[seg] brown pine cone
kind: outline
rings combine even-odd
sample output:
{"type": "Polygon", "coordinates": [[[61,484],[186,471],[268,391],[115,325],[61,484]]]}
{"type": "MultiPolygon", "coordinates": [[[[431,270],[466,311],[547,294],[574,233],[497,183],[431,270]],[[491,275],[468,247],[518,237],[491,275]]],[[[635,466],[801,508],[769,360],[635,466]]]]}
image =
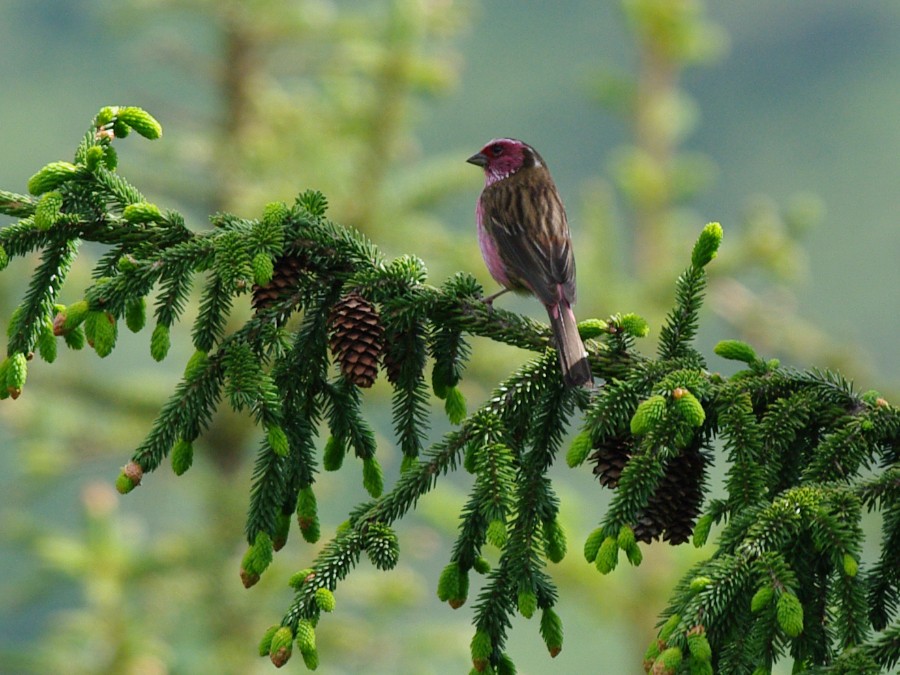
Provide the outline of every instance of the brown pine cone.
{"type": "Polygon", "coordinates": [[[252,297],[251,304],[254,310],[258,311],[269,307],[290,295],[297,288],[303,268],[303,262],[298,256],[287,254],[274,261],[272,280],[264,286],[254,285],[252,291],[252,297]]]}
{"type": "Polygon", "coordinates": [[[354,384],[363,388],[371,387],[377,377],[378,363],[384,348],[384,331],[375,307],[358,292],[354,291],[341,298],[335,305],[329,315],[330,347],[344,377],[354,384]]]}

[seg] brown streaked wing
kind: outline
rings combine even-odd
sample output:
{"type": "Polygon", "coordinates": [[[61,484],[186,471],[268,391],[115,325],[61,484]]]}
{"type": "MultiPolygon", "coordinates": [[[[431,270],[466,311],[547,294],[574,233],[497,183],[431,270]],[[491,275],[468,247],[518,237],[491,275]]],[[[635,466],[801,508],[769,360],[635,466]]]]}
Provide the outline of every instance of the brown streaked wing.
{"type": "Polygon", "coordinates": [[[499,253],[511,277],[520,280],[546,305],[559,302],[557,287],[562,284],[565,299],[572,305],[575,301],[575,266],[565,211],[554,184],[544,168],[525,169],[485,189],[482,198],[483,217],[497,243],[499,253]]]}

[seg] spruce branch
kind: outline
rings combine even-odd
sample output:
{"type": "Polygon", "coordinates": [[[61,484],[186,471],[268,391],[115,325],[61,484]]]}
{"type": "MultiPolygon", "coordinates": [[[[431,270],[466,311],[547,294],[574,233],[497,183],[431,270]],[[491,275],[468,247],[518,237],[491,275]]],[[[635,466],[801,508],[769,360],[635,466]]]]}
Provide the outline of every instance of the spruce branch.
{"type": "Polygon", "coordinates": [[[469,274],[430,286],[423,262],[410,254],[390,261],[361,233],[329,221],[325,196],[307,190],[291,205],[273,201],[257,219],[216,213],[207,229],[189,228],[180,214],[154,206],[118,172],[115,145],[131,130],[151,140],[162,133],[158,123],[137,107],[101,109],[76,150],[74,162],[51,162],[29,180],[30,197],[0,190],[0,211],[20,219],[0,231],[0,270],[12,257],[41,252],[24,298],[9,320],[7,358],[0,363],[0,398],[21,396],[33,350],[49,363],[57,359],[57,337],[76,350],[87,341],[101,357],[115,349],[120,322],[140,333],[153,300],[152,356],[161,361],[170,349],[170,328],[183,319],[195,284],[203,286],[191,336],[195,350],[179,383],[115,482],[123,494],[140,485],[169,455],[178,476],[191,467],[194,443],[206,430],[221,399],[248,416],[261,430],[249,493],[241,576],[248,587],[258,581],[290,534],[293,513],[303,539],[315,543],[321,534],[315,482],[319,470],[339,471],[349,450],[362,462],[363,483],[372,498],[357,505],[311,563],[292,577],[293,602],[260,644],[260,652],[283,666],[296,643],[308,667],[316,667],[315,632],[323,615],[335,610],[336,591],[364,554],[382,571],[397,565],[402,545],[393,527],[447,474],[463,468],[473,474],[473,486],[460,514],[458,534],[437,585],[438,597],[456,609],[467,602],[472,572],[483,578],[473,606],[472,664],[480,672],[512,672],[512,659],[505,651],[514,612],[528,618],[541,611],[538,630],[552,657],[563,647],[562,620],[554,611],[558,593],[549,570],[567,552],[557,494],[548,475],[571,425],[579,425],[566,459],[573,469],[588,461],[601,484],[615,493],[584,545],[585,557],[603,574],[615,570],[621,554],[635,567],[642,561],[641,546],[657,542],[706,544],[715,524],[714,551],[677,583],[644,661],[650,673],[762,672],[788,656],[812,672],[870,672],[894,667],[900,658],[897,624],[900,592],[900,410],[873,391],[860,394],[837,372],[783,368],[737,340],[721,341],[713,353],[744,365],[731,378],[709,371],[706,357],[694,347],[706,288],[706,267],[717,255],[723,229],[714,222],[703,229],[681,276],[653,358],[638,353],[634,343],[649,332],[645,320],[630,312],[579,324],[594,374],[605,381],[597,391],[565,388],[545,324],[484,303],[482,289],[469,274]],[[470,414],[458,386],[463,378],[473,336],[532,351],[532,359],[498,385],[470,414]],[[404,456],[400,474],[387,493],[365,391],[383,371],[393,390],[393,440],[404,456]],[[104,247],[82,299],[64,307],[56,302],[82,241],[104,247]],[[882,530],[875,564],[862,566],[864,510],[882,514],[882,530]],[[429,444],[431,369],[431,386],[456,428],[429,444]],[[229,332],[232,309],[242,294],[252,295],[253,315],[229,332]],[[706,475],[713,461],[725,462],[724,494],[711,494],[706,475]],[[482,554],[485,544],[499,549],[499,562],[492,570],[482,554]]]}

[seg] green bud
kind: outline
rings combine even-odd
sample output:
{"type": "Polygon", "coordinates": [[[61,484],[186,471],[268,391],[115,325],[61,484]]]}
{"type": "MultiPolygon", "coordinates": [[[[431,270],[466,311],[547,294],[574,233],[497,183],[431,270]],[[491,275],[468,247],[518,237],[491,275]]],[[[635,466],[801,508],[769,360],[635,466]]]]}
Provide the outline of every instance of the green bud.
{"type": "Polygon", "coordinates": [[[68,347],[73,350],[78,350],[83,349],[85,342],[85,336],[81,327],[77,327],[64,333],[63,336],[65,342],[68,347]]]}
{"type": "Polygon", "coordinates": [[[317,650],[314,648],[309,650],[300,652],[305,666],[308,670],[312,671],[316,670],[319,664],[319,658],[317,650]]]}
{"type": "Polygon", "coordinates": [[[616,568],[618,561],[618,553],[619,551],[616,538],[608,535],[600,546],[595,561],[596,568],[603,574],[607,574],[616,568]]]}
{"type": "Polygon", "coordinates": [[[695,594],[698,593],[713,583],[711,578],[707,576],[697,576],[692,579],[689,586],[690,591],[695,594]]]}
{"type": "Polygon", "coordinates": [[[636,541],[633,529],[627,525],[623,525],[618,533],[617,542],[618,547],[623,550],[627,550],[636,545],[636,541]]]}
{"type": "Polygon", "coordinates": [[[478,573],[484,575],[488,574],[491,570],[491,566],[488,560],[481,556],[475,558],[473,565],[473,569],[478,573]]]}
{"type": "Polygon", "coordinates": [[[185,380],[192,380],[194,379],[205,370],[208,363],[208,353],[202,350],[196,350],[186,364],[183,375],[185,380]]]}
{"type": "Polygon", "coordinates": [[[7,336],[11,338],[22,330],[22,326],[20,324],[22,316],[24,312],[24,308],[20,304],[13,312],[10,318],[7,328],[7,336]]]}
{"type": "Polygon", "coordinates": [[[312,486],[306,486],[299,491],[297,502],[296,511],[299,520],[299,524],[301,528],[305,525],[303,521],[317,517],[317,501],[312,486]]]}
{"type": "Polygon", "coordinates": [[[496,675],[516,675],[516,668],[511,658],[505,653],[501,653],[496,668],[496,675]]]}
{"type": "Polygon", "coordinates": [[[320,610],[324,612],[332,612],[335,608],[335,599],[332,591],[325,587],[321,587],[315,591],[315,601],[320,610]]]}
{"type": "Polygon", "coordinates": [[[465,418],[467,413],[466,401],[461,391],[455,386],[446,388],[445,405],[445,411],[450,422],[455,425],[461,424],[465,418]]]}
{"type": "Polygon", "coordinates": [[[593,339],[608,332],[608,324],[601,319],[593,318],[578,323],[577,327],[580,337],[584,340],[593,339]]]}
{"type": "Polygon", "coordinates": [[[267,441],[270,447],[275,454],[282,457],[287,457],[290,450],[288,439],[286,434],[280,426],[272,425],[267,428],[267,441]]]}
{"type": "Polygon", "coordinates": [[[127,327],[131,332],[136,333],[144,328],[146,320],[146,302],[144,296],[136,299],[131,299],[126,302],[125,311],[125,322],[127,327]]]}
{"type": "Polygon", "coordinates": [[[264,657],[269,655],[271,643],[274,635],[281,626],[276,624],[277,625],[270,626],[266,631],[260,641],[258,649],[259,656],[264,657]]]}
{"type": "Polygon", "coordinates": [[[370,457],[363,460],[363,484],[368,493],[374,498],[380,497],[383,491],[383,474],[380,465],[374,457],[370,457]]]}
{"type": "Polygon", "coordinates": [[[693,534],[693,543],[695,547],[700,548],[706,544],[713,522],[713,518],[709,513],[699,518],[695,526],[693,534]]]}
{"type": "Polygon", "coordinates": [[[592,449],[592,439],[589,431],[585,430],[577,435],[573,440],[566,455],[566,462],[570,468],[575,468],[583,463],[592,449]]]}
{"type": "Polygon", "coordinates": [[[754,613],[759,613],[770,605],[774,597],[774,590],[771,586],[767,585],[761,587],[756,591],[751,600],[751,611],[754,613]]]}
{"type": "Polygon", "coordinates": [[[874,389],[870,389],[865,392],[861,395],[861,399],[866,403],[871,406],[877,405],[877,402],[882,396],[880,392],[874,389]]]}
{"type": "Polygon", "coordinates": [[[6,389],[13,398],[17,398],[25,384],[27,377],[27,358],[25,354],[18,352],[8,357],[8,365],[6,369],[6,389]]]}
{"type": "Polygon", "coordinates": [[[658,635],[659,639],[666,641],[674,632],[681,622],[681,617],[676,614],[672,614],[667,620],[660,630],[658,635]]]}
{"type": "Polygon", "coordinates": [[[345,445],[342,439],[334,436],[330,436],[326,443],[323,455],[323,466],[326,471],[336,471],[341,468],[346,451],[345,445]]]}
{"type": "Polygon", "coordinates": [[[276,515],[275,529],[273,535],[273,548],[276,552],[282,549],[287,542],[290,533],[291,521],[290,515],[279,511],[276,515]]]}
{"type": "Polygon", "coordinates": [[[397,536],[393,529],[386,524],[375,522],[370,525],[365,546],[366,552],[370,560],[375,567],[382,570],[389,570],[395,567],[399,559],[399,544],[397,536]]]}
{"type": "Polygon", "coordinates": [[[493,648],[489,635],[482,631],[477,631],[470,642],[470,649],[474,668],[481,673],[487,667],[493,648]]]}
{"type": "Polygon", "coordinates": [[[280,225],[289,215],[290,211],[284,202],[270,202],[264,206],[262,221],[268,225],[280,225]]]}
{"type": "Polygon", "coordinates": [[[139,134],[144,137],[151,140],[158,139],[162,134],[162,128],[158,121],[145,111],[138,107],[123,107],[118,109],[117,119],[127,125],[139,134]]]}
{"type": "Polygon", "coordinates": [[[266,532],[258,532],[254,542],[246,551],[241,564],[241,577],[246,587],[252,586],[259,579],[259,575],[263,573],[271,563],[273,558],[273,547],[271,538],[266,532]]]}
{"type": "Polygon", "coordinates": [[[631,420],[630,428],[633,435],[642,435],[648,432],[657,423],[664,417],[667,405],[666,399],[660,395],[653,395],[648,398],[639,404],[631,420]]]}
{"type": "Polygon", "coordinates": [[[46,322],[43,327],[39,335],[37,343],[38,351],[42,359],[48,363],[53,363],[57,355],[57,348],[56,337],[54,334],[52,322],[46,322]]]}
{"type": "Polygon", "coordinates": [[[704,423],[706,418],[705,411],[700,402],[688,389],[678,388],[673,395],[675,399],[673,408],[678,415],[693,427],[700,427],[704,423]]]}
{"type": "Polygon", "coordinates": [[[127,476],[123,472],[117,477],[115,485],[117,491],[121,494],[126,494],[132,491],[136,486],[134,482],[127,476]]]}
{"type": "Polygon", "coordinates": [[[101,108],[95,118],[93,123],[95,127],[102,127],[111,122],[115,119],[118,109],[116,106],[106,106],[101,108]]]}
{"type": "Polygon", "coordinates": [[[561,651],[563,640],[563,630],[561,620],[551,607],[543,610],[540,625],[540,634],[546,645],[551,657],[557,656],[561,651]]]}
{"type": "Polygon", "coordinates": [[[291,658],[294,637],[290,627],[282,626],[276,630],[271,639],[269,654],[271,660],[276,667],[281,667],[291,658]]]}
{"type": "Polygon", "coordinates": [[[62,184],[78,175],[79,171],[78,167],[68,162],[60,161],[48,163],[28,180],[28,189],[31,194],[36,195],[40,195],[46,192],[53,190],[62,184]]]}
{"type": "Polygon", "coordinates": [[[438,581],[437,594],[439,598],[443,603],[458,595],[459,591],[459,583],[460,571],[457,563],[450,563],[443,569],[438,581]]]}
{"type": "Polygon", "coordinates": [[[173,471],[176,475],[181,476],[192,466],[193,458],[193,447],[190,441],[183,439],[179,439],[173,447],[171,455],[171,463],[173,471]]]}
{"type": "Polygon", "coordinates": [[[123,121],[119,119],[115,119],[113,122],[112,131],[115,138],[123,139],[127,137],[131,132],[131,128],[123,121]]]}
{"type": "Polygon", "coordinates": [[[640,547],[635,543],[634,545],[626,549],[626,556],[630,564],[635,567],[640,566],[642,559],[642,553],[640,547]]]}
{"type": "Polygon", "coordinates": [[[619,325],[623,332],[637,338],[642,338],[647,336],[650,330],[649,325],[643,317],[633,313],[627,313],[620,318],[619,325]]]}
{"type": "Polygon", "coordinates": [[[295,590],[300,590],[310,576],[315,574],[314,568],[304,568],[294,573],[290,578],[288,584],[295,590]]]}
{"type": "Polygon", "coordinates": [[[708,639],[704,633],[693,633],[688,635],[687,640],[688,648],[689,652],[693,659],[704,662],[711,662],[712,652],[708,639]]]}
{"type": "Polygon", "coordinates": [[[537,598],[535,593],[530,589],[523,589],[518,592],[517,601],[517,607],[520,614],[527,619],[531,618],[537,608],[537,598]]]}
{"type": "Polygon", "coordinates": [[[779,625],[787,636],[792,637],[798,637],[803,630],[803,608],[797,596],[789,592],[783,592],[778,599],[776,607],[776,618],[779,625]]]}
{"type": "Polygon", "coordinates": [[[152,203],[144,202],[138,202],[125,207],[122,213],[123,220],[133,224],[150,223],[158,223],[164,219],[158,207],[152,203]]]}
{"type": "Polygon", "coordinates": [[[557,519],[544,522],[544,537],[545,538],[544,549],[548,560],[554,563],[560,563],[565,556],[567,549],[567,543],[565,533],[557,519]]]}
{"type": "Polygon", "coordinates": [[[665,671],[674,673],[675,671],[682,662],[683,656],[681,649],[677,647],[669,647],[660,654],[656,661],[657,664],[660,664],[665,671]]]}
{"type": "Polygon", "coordinates": [[[151,356],[155,361],[160,362],[166,358],[171,345],[170,338],[170,332],[169,327],[159,322],[155,328],[151,336],[150,347],[151,356]]]}
{"type": "Polygon", "coordinates": [[[742,341],[736,340],[722,340],[714,348],[715,353],[725,359],[740,361],[748,364],[752,364],[758,361],[758,357],[752,347],[742,341]]]}
{"type": "Polygon", "coordinates": [[[8,265],[9,261],[9,257],[7,252],[5,248],[0,244],[0,271],[4,270],[8,265]]]}
{"type": "Polygon", "coordinates": [[[105,166],[110,171],[115,171],[118,163],[118,154],[115,148],[111,146],[107,146],[104,150],[103,158],[105,166]]]}
{"type": "Polygon", "coordinates": [[[499,549],[503,549],[507,543],[508,537],[508,532],[505,523],[501,520],[497,519],[490,522],[486,531],[486,538],[488,542],[499,549]]]}
{"type": "Polygon", "coordinates": [[[90,171],[95,171],[104,158],[104,148],[98,145],[95,145],[88,148],[85,157],[85,166],[90,171]]]}
{"type": "Polygon", "coordinates": [[[85,333],[90,344],[101,358],[108,356],[114,348],[117,338],[117,322],[110,312],[102,311],[89,311],[85,319],[85,333]]]}
{"type": "Polygon", "coordinates": [[[858,563],[855,557],[848,553],[845,553],[842,558],[843,568],[844,572],[847,577],[853,578],[857,575],[858,569],[858,563]]]}
{"type": "Polygon", "coordinates": [[[84,321],[87,315],[90,306],[86,300],[81,300],[66,307],[64,311],[65,319],[63,323],[63,331],[65,332],[73,329],[84,321]]]}
{"type": "Polygon", "coordinates": [[[34,216],[34,222],[36,227],[42,230],[46,230],[53,226],[59,218],[63,201],[62,195],[59,192],[54,191],[43,194],[37,205],[34,216]]]}
{"type": "Polygon", "coordinates": [[[315,629],[311,622],[307,619],[301,619],[298,623],[296,635],[296,640],[298,648],[303,652],[316,649],[316,642],[315,629]]]}
{"type": "Polygon", "coordinates": [[[304,540],[310,543],[315,543],[320,539],[321,533],[321,529],[320,522],[316,514],[313,518],[307,519],[301,527],[301,534],[304,540]]]}
{"type": "Polygon", "coordinates": [[[644,660],[645,664],[652,664],[658,657],[660,653],[660,640],[653,640],[650,644],[645,652],[644,656],[644,660]]]}
{"type": "Polygon", "coordinates": [[[271,281],[274,273],[274,266],[271,257],[263,253],[259,253],[252,258],[251,265],[254,281],[258,286],[265,286],[271,281]]]}
{"type": "Polygon", "coordinates": [[[585,542],[584,549],[584,556],[587,562],[591,563],[596,560],[601,544],[604,539],[604,531],[602,527],[598,527],[589,535],[585,542]]]}
{"type": "Polygon", "coordinates": [[[696,268],[703,268],[716,256],[723,237],[723,230],[719,223],[714,222],[706,225],[695,245],[692,252],[692,265],[696,268]]]}

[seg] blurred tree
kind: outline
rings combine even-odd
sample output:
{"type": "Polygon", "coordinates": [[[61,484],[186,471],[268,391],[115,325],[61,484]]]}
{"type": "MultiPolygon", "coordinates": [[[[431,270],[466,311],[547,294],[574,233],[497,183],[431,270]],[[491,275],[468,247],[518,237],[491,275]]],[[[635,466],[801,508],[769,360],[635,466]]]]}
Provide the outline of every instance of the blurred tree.
{"type": "MultiPolygon", "coordinates": [[[[621,0],[621,10],[635,50],[635,71],[629,74],[603,67],[592,86],[597,102],[624,120],[633,135],[632,143],[614,150],[610,162],[612,189],[601,178],[587,183],[584,193],[586,239],[600,242],[616,239],[611,246],[593,246],[598,265],[587,263],[590,270],[608,270],[599,283],[615,298],[614,307],[632,301],[645,309],[654,325],[669,303],[667,283],[674,271],[674,247],[701,218],[691,208],[692,201],[711,184],[719,169],[707,155],[681,149],[699,123],[701,112],[681,83],[687,70],[716,62],[727,49],[728,37],[722,27],[709,20],[702,0],[621,0]],[[617,221],[613,207],[617,197],[624,203],[627,226],[617,221]]],[[[816,195],[796,194],[784,208],[763,195],[748,198],[742,222],[735,229],[740,241],[737,254],[716,269],[711,282],[711,307],[723,321],[768,351],[804,363],[812,361],[867,376],[864,357],[852,354],[797,312],[792,285],[806,274],[805,253],[799,240],[820,219],[824,205],[816,195]]]]}

